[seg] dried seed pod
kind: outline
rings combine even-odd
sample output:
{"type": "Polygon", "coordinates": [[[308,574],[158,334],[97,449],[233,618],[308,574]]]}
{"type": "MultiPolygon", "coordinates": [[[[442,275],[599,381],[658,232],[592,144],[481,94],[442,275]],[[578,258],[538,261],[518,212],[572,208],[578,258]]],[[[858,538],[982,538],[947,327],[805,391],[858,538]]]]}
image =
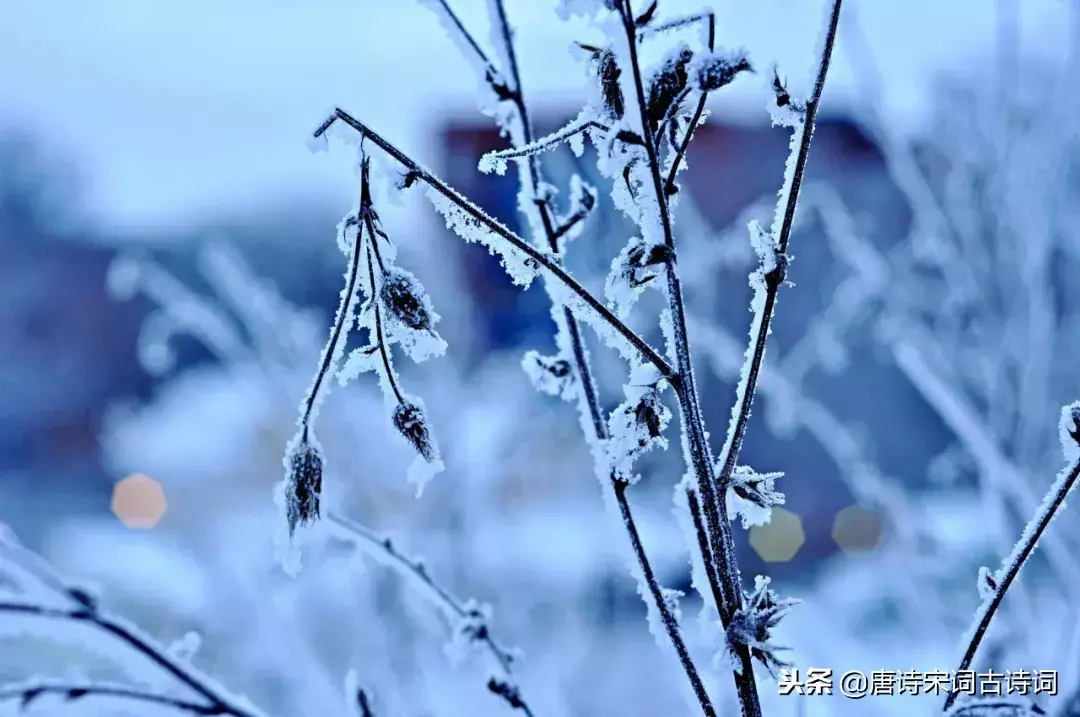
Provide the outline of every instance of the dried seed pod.
{"type": "Polygon", "coordinates": [[[425,412],[418,404],[406,400],[398,404],[393,413],[392,420],[395,427],[399,432],[413,447],[419,455],[429,463],[433,463],[439,459],[438,449],[431,432],[425,412]]]}
{"type": "Polygon", "coordinates": [[[624,97],[619,82],[622,72],[618,65],[614,52],[609,49],[602,49],[594,54],[593,58],[596,63],[597,73],[601,87],[601,96],[606,113],[611,120],[617,120],[622,118],[625,112],[625,106],[624,97]]]}
{"type": "Polygon", "coordinates": [[[313,522],[320,517],[320,503],[323,473],[323,458],[321,452],[306,439],[302,439],[291,452],[288,458],[289,473],[288,477],[286,514],[290,535],[294,534],[298,525],[313,522]]]}
{"type": "Polygon", "coordinates": [[[380,300],[382,304],[391,315],[408,328],[423,331],[431,330],[432,316],[424,288],[412,274],[395,266],[387,269],[382,275],[382,283],[380,291],[380,300]]]}
{"type": "Polygon", "coordinates": [[[687,85],[688,79],[687,67],[693,58],[693,52],[689,47],[684,45],[680,50],[668,57],[650,81],[646,106],[650,122],[655,130],[667,115],[678,98],[687,85]]]}
{"type": "Polygon", "coordinates": [[[710,52],[699,56],[692,65],[690,70],[698,90],[703,91],[711,91],[719,89],[732,82],[739,73],[753,70],[744,53],[722,54],[710,52]]]}

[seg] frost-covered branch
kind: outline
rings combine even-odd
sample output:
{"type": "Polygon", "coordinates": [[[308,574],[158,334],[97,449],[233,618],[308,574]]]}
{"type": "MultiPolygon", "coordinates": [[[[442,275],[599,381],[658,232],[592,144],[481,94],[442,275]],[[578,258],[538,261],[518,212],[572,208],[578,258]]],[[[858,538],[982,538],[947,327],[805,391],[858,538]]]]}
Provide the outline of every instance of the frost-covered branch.
{"type": "Polygon", "coordinates": [[[476,39],[468,30],[447,0],[420,0],[421,3],[429,7],[441,21],[448,33],[461,47],[466,59],[474,61],[479,72],[499,99],[511,99],[517,92],[517,85],[510,86],[505,77],[482,49],[476,39]]]}
{"type": "MultiPolygon", "coordinates": [[[[972,626],[964,640],[965,645],[958,671],[969,669],[985,634],[1005,595],[1052,520],[1064,505],[1067,497],[1080,475],[1080,402],[1063,407],[1060,420],[1059,431],[1063,450],[1070,463],[1059,474],[1047,493],[1042,505],[1037,513],[1027,525],[1010,555],[1005,558],[1000,569],[992,573],[984,568],[980,573],[980,591],[985,597],[975,615],[972,626]]],[[[956,700],[957,692],[950,692],[944,704],[943,710],[948,710],[956,700]]]]}
{"type": "Polygon", "coordinates": [[[569,141],[590,130],[595,129],[605,133],[611,128],[591,117],[582,117],[572,121],[562,128],[552,133],[508,149],[489,152],[482,157],[480,163],[480,170],[486,172],[494,171],[499,174],[504,174],[507,160],[530,157],[555,149],[565,142],[569,141]]]}
{"type": "Polygon", "coordinates": [[[327,519],[335,529],[335,536],[352,544],[377,561],[401,575],[438,610],[443,614],[455,632],[456,638],[470,644],[480,645],[490,655],[498,671],[489,678],[487,686],[490,691],[505,701],[513,708],[519,709],[528,717],[535,715],[523,697],[513,672],[514,652],[500,645],[493,636],[489,624],[490,616],[484,606],[459,599],[432,579],[422,561],[403,554],[389,538],[379,536],[367,527],[331,513],[327,519]]]}
{"type": "MultiPolygon", "coordinates": [[[[790,120],[794,127],[789,158],[773,224],[768,234],[755,225],[750,230],[759,234],[754,238],[761,265],[756,277],[754,307],[755,319],[733,410],[731,423],[720,458],[721,472],[719,478],[721,487],[727,486],[734,472],[748,423],[766,346],[778,292],[785,281],[788,258],[787,252],[818,110],[835,43],[841,8],[842,0],[833,0],[812,93],[806,101],[803,110],[790,120]]],[[[790,111],[791,100],[777,91],[777,102],[783,112],[790,111]]]]}
{"type": "MultiPolygon", "coordinates": [[[[64,694],[70,700],[94,697],[106,697],[159,705],[196,714],[226,715],[232,717],[261,717],[262,713],[240,698],[230,695],[213,681],[169,654],[168,650],[134,627],[102,610],[95,597],[84,589],[66,581],[35,555],[18,544],[5,526],[0,525],[0,572],[12,578],[25,595],[6,592],[0,594],[0,620],[41,620],[69,625],[74,629],[89,628],[107,641],[119,643],[132,659],[148,663],[178,686],[195,695],[202,703],[153,693],[139,688],[124,688],[114,685],[91,683],[85,684],[63,683],[69,690],[64,694]]],[[[0,699],[20,699],[23,707],[46,694],[61,694],[61,683],[36,682],[16,685],[0,685],[0,699]]]]}
{"type": "Polygon", "coordinates": [[[145,706],[163,708],[168,712],[177,712],[195,715],[218,715],[223,714],[217,705],[198,703],[133,687],[91,682],[29,680],[18,684],[0,685],[0,702],[17,702],[21,711],[27,711],[38,702],[50,697],[60,698],[64,705],[81,705],[84,701],[100,699],[139,703],[145,706]]]}
{"type": "Polygon", "coordinates": [[[503,254],[509,253],[523,256],[526,261],[541,268],[569,292],[568,299],[575,299],[582,305],[577,308],[582,318],[588,320],[603,334],[609,330],[626,341],[632,350],[651,363],[666,376],[672,375],[672,369],[662,357],[639,336],[628,327],[566,271],[550,252],[537,248],[488,215],[450,186],[407,156],[402,151],[346,112],[339,108],[316,129],[313,138],[320,141],[336,121],[340,120],[383,150],[406,169],[413,181],[421,181],[473,224],[489,231],[505,243],[503,254]]]}

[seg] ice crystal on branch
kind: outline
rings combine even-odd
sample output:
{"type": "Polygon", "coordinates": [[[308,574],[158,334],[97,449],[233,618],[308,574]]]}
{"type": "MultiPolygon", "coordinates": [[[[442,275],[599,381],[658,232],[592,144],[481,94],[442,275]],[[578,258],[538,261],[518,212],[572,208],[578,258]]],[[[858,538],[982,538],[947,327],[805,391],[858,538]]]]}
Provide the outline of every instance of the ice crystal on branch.
{"type": "Polygon", "coordinates": [[[633,463],[643,454],[655,448],[665,449],[668,443],[663,433],[671,419],[671,412],[661,401],[661,394],[667,384],[651,364],[640,364],[632,371],[630,379],[624,390],[627,399],[613,411],[609,420],[610,436],[607,448],[612,474],[625,481],[632,481],[636,479],[632,472],[633,463]]]}
{"type": "Polygon", "coordinates": [[[614,306],[621,317],[627,316],[633,305],[648,285],[662,275],[671,255],[670,249],[665,244],[649,244],[639,237],[633,237],[623,250],[612,262],[612,266],[605,285],[605,295],[614,306]]]}
{"type": "MultiPolygon", "coordinates": [[[[778,505],[783,505],[785,501],[784,495],[773,488],[775,480],[784,476],[783,472],[758,473],[749,467],[740,465],[734,471],[726,495],[728,511],[731,518],[740,517],[744,528],[763,525],[769,522],[771,515],[771,507],[778,505]]],[[[718,476],[723,466],[717,464],[714,468],[718,476]]]]}
{"type": "Polygon", "coordinates": [[[774,645],[772,641],[772,631],[788,611],[801,601],[791,598],[780,599],[770,587],[770,578],[758,575],[755,579],[755,590],[746,597],[743,607],[736,611],[726,629],[727,645],[727,654],[737,672],[741,670],[741,664],[737,656],[737,650],[741,647],[749,648],[751,656],[759,661],[775,679],[777,670],[792,664],[779,658],[776,652],[791,649],[774,645]]]}

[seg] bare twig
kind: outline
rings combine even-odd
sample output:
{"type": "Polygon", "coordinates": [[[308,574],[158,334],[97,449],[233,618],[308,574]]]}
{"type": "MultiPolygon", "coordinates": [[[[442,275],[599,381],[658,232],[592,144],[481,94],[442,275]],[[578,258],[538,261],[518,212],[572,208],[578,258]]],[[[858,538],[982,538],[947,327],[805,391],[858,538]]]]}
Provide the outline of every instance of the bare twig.
{"type": "Polygon", "coordinates": [[[672,376],[672,369],[662,357],[640,337],[615,316],[608,308],[571,276],[549,252],[537,248],[488,215],[450,186],[406,155],[401,150],[339,107],[313,133],[314,138],[321,138],[338,119],[343,122],[379,147],[408,170],[410,176],[426,184],[471,218],[508,243],[515,251],[528,257],[566,288],[590,310],[602,324],[607,325],[623,338],[643,357],[657,368],[664,377],[672,376]]]}
{"type": "Polygon", "coordinates": [[[262,714],[250,708],[242,707],[207,678],[169,656],[164,649],[154,644],[151,639],[140,635],[135,629],[72,597],[72,605],[66,608],[52,607],[31,602],[6,601],[0,602],[0,615],[11,615],[65,621],[74,624],[88,625],[123,644],[156,666],[179,683],[205,699],[212,711],[207,714],[229,715],[233,717],[257,717],[262,714]]]}
{"type": "Polygon", "coordinates": [[[589,118],[573,120],[562,128],[550,134],[538,139],[531,139],[527,142],[509,149],[490,152],[484,155],[481,161],[483,165],[489,166],[496,162],[502,162],[507,160],[530,157],[554,149],[564,142],[579,134],[595,129],[606,133],[610,128],[597,120],[589,118]]]}
{"type": "Polygon", "coordinates": [[[781,193],[782,203],[778,205],[779,233],[771,239],[775,242],[775,267],[764,276],[766,291],[762,308],[757,314],[742,379],[737,390],[736,406],[733,411],[732,422],[721,456],[720,488],[726,487],[735,468],[746,430],[765,351],[778,291],[786,279],[787,251],[821,97],[830,64],[839,22],[842,0],[833,0],[826,36],[811,96],[807,99],[802,124],[795,131],[802,133],[796,146],[794,166],[781,193]]]}
{"type": "Polygon", "coordinates": [[[379,536],[367,527],[335,514],[330,514],[327,521],[337,528],[338,537],[353,543],[367,554],[410,580],[431,603],[453,624],[469,621],[470,625],[470,638],[483,646],[499,669],[500,674],[489,681],[488,689],[506,701],[511,707],[521,710],[528,717],[533,717],[533,713],[522,696],[512,668],[514,657],[512,651],[501,646],[492,635],[484,614],[471,604],[455,596],[432,579],[423,563],[401,553],[390,539],[379,536]]]}
{"type": "Polygon", "coordinates": [[[217,705],[198,703],[133,687],[91,682],[46,682],[35,680],[27,682],[0,686],[0,702],[18,701],[23,709],[41,697],[52,696],[62,697],[66,702],[73,702],[96,698],[122,700],[168,708],[179,712],[197,715],[217,715],[224,714],[217,705]]]}
{"type": "MultiPolygon", "coordinates": [[[[26,579],[17,581],[17,586],[26,591],[32,600],[5,598],[0,604],[0,616],[19,616],[62,621],[91,627],[108,637],[120,642],[141,658],[153,664],[177,683],[205,700],[206,714],[227,715],[233,717],[261,717],[262,713],[253,708],[243,706],[209,678],[170,656],[166,649],[134,628],[100,610],[95,599],[81,588],[68,582],[36,555],[22,546],[4,525],[0,523],[0,553],[17,571],[17,576],[26,579]]],[[[131,696],[144,702],[155,700],[131,696]]],[[[113,690],[111,696],[122,697],[113,690]]],[[[5,691],[15,688],[9,685],[5,691]]]]}
{"type": "MultiPolygon", "coordinates": [[[[1080,457],[1076,457],[1059,475],[1049,490],[1038,513],[1027,526],[1009,556],[1004,560],[1002,570],[994,576],[992,592],[977,610],[959,666],[958,671],[969,669],[983,638],[1007,591],[1034,550],[1050,522],[1064,505],[1066,498],[1080,475],[1080,457]]],[[[1080,403],[1063,408],[1063,430],[1078,445],[1073,448],[1073,454],[1080,446],[1080,403]]],[[[955,701],[958,693],[949,692],[942,710],[947,711],[955,701]]]]}

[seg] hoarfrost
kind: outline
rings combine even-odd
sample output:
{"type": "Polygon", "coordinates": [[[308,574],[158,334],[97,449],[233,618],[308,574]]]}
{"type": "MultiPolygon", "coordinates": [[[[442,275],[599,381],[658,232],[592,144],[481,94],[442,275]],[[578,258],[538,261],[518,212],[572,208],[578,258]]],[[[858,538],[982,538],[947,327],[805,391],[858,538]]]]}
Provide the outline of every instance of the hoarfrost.
{"type": "Polygon", "coordinates": [[[483,244],[492,254],[500,257],[502,265],[514,283],[524,288],[528,288],[538,273],[539,267],[537,262],[520,251],[488,228],[473,216],[437,191],[429,187],[427,191],[429,199],[437,211],[442,214],[448,227],[466,241],[483,244]]]}

